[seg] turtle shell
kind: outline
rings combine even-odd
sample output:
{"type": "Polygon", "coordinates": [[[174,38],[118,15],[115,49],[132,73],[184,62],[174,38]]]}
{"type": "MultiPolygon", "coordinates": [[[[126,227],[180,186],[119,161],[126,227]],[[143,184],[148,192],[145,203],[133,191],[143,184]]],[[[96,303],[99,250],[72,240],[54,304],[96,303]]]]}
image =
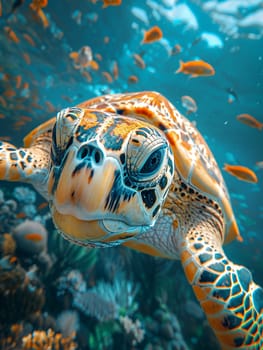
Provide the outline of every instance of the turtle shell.
{"type": "Polygon", "coordinates": [[[122,94],[108,95],[92,99],[79,105],[81,107],[92,107],[102,110],[145,120],[161,129],[165,134],[170,144],[174,154],[175,167],[181,178],[187,185],[192,187],[197,190],[202,194],[215,201],[220,205],[225,219],[225,236],[224,242],[227,243],[236,238],[242,240],[232,208],[228,191],[217,163],[207,144],[195,126],[186,118],[163,96],[157,92],[145,91],[143,92],[122,94]]]}
{"type": "MultiPolygon", "coordinates": [[[[143,91],[145,92],[107,95],[91,99],[78,105],[78,107],[94,109],[102,111],[115,113],[119,115],[140,119],[154,125],[164,132],[171,146],[174,156],[175,167],[181,178],[185,183],[209,198],[217,202],[220,206],[223,212],[225,221],[225,242],[229,242],[235,238],[241,239],[238,228],[231,205],[228,192],[220,170],[214,157],[204,139],[199,132],[191,122],[179,113],[179,112],[167,99],[157,92],[143,91]]],[[[40,135],[42,136],[46,133],[50,137],[55,121],[55,117],[39,126],[29,133],[24,139],[25,147],[29,147],[38,140],[40,135]]]]}

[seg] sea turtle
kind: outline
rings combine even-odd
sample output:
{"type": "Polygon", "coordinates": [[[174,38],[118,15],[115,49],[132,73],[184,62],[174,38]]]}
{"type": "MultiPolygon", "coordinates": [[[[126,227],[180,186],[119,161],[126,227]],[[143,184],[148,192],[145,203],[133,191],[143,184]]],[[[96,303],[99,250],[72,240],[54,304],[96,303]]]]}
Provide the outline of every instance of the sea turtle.
{"type": "Polygon", "coordinates": [[[24,148],[18,148],[6,142],[0,143],[0,179],[30,183],[48,200],[54,223],[63,236],[73,243],[95,247],[106,247],[121,244],[152,255],[181,260],[186,275],[223,349],[263,349],[263,290],[253,282],[251,273],[247,268],[234,264],[226,256],[221,245],[236,238],[241,239],[231,206],[228,193],[220,171],[214,158],[205,141],[195,127],[164,97],[156,92],[136,92],[96,97],[75,107],[63,109],[57,116],[36,128],[24,138],[24,148]]]}

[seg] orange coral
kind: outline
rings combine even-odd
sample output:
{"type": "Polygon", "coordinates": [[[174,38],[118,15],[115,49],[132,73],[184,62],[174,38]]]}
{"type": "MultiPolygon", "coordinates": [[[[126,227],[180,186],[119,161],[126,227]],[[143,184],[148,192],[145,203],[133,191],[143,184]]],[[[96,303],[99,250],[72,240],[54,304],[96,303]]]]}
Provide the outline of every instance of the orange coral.
{"type": "Polygon", "coordinates": [[[29,334],[22,339],[22,350],[73,350],[77,349],[77,344],[73,340],[73,336],[63,338],[62,334],[56,333],[51,329],[46,331],[37,330],[29,334]]]}

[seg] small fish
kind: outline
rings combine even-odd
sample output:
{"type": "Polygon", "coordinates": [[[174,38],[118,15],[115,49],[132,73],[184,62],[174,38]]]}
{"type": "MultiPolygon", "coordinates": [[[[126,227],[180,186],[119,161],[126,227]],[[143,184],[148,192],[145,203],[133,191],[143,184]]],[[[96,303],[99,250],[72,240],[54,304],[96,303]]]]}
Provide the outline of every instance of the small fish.
{"type": "Polygon", "coordinates": [[[7,103],[2,95],[1,97],[0,95],[0,105],[2,105],[2,107],[6,108],[7,107],[7,103]]]}
{"type": "Polygon", "coordinates": [[[202,60],[196,60],[192,61],[184,62],[180,59],[180,65],[176,72],[174,73],[179,73],[190,74],[192,78],[202,76],[211,76],[215,74],[215,71],[213,67],[208,63],[202,60]]]}
{"type": "Polygon", "coordinates": [[[46,7],[48,4],[48,0],[32,0],[32,3],[29,5],[35,10],[46,7]]]}
{"type": "Polygon", "coordinates": [[[161,39],[163,36],[162,30],[157,26],[153,26],[153,27],[149,29],[150,30],[144,32],[144,37],[142,41],[142,44],[155,42],[161,39]]]}
{"type": "Polygon", "coordinates": [[[95,60],[91,60],[89,66],[94,70],[98,70],[99,69],[99,65],[95,60]]]}
{"type": "Polygon", "coordinates": [[[48,101],[45,101],[45,103],[47,107],[49,113],[53,113],[57,110],[56,109],[52,103],[48,101]]]}
{"type": "Polygon", "coordinates": [[[142,55],[137,54],[133,54],[134,62],[139,68],[143,69],[147,66],[146,65],[142,57],[140,56],[142,55]]]}
{"type": "Polygon", "coordinates": [[[15,130],[19,130],[20,128],[26,124],[26,122],[22,120],[18,120],[17,122],[13,123],[13,126],[15,130]]]}
{"type": "Polygon", "coordinates": [[[22,116],[21,115],[20,120],[27,122],[31,122],[32,120],[32,118],[28,116],[22,116]]]}
{"type": "Polygon", "coordinates": [[[180,53],[181,53],[182,49],[182,48],[179,44],[175,44],[177,45],[173,45],[175,46],[171,49],[170,54],[171,55],[176,55],[180,53]]]}
{"type": "Polygon", "coordinates": [[[49,22],[42,8],[46,7],[48,3],[48,0],[33,0],[31,4],[29,5],[31,9],[35,12],[37,16],[40,20],[45,28],[49,26],[49,22]]]}
{"type": "Polygon", "coordinates": [[[88,46],[84,46],[77,52],[71,52],[69,55],[72,60],[73,58],[74,64],[74,68],[83,70],[81,69],[88,67],[91,63],[93,59],[93,56],[91,48],[88,46]]]}
{"type": "Polygon", "coordinates": [[[74,102],[72,101],[74,100],[70,97],[66,95],[62,95],[61,97],[63,97],[61,98],[70,103],[74,102]]]}
{"type": "Polygon", "coordinates": [[[90,82],[92,81],[92,77],[90,73],[89,72],[85,70],[86,71],[84,71],[81,73],[83,77],[85,77],[89,83],[90,82]]]}
{"type": "Polygon", "coordinates": [[[24,32],[23,36],[26,41],[32,46],[35,47],[36,45],[35,41],[33,39],[29,34],[25,33],[24,32]]]}
{"type": "Polygon", "coordinates": [[[251,127],[256,128],[259,130],[262,130],[263,126],[263,123],[260,122],[255,118],[249,114],[243,113],[245,114],[241,114],[236,117],[237,120],[251,127]]]}
{"type": "Polygon", "coordinates": [[[132,75],[128,77],[128,82],[131,83],[137,83],[139,80],[137,76],[133,75],[132,75]]]}
{"type": "Polygon", "coordinates": [[[112,72],[114,80],[118,79],[119,75],[119,70],[117,61],[114,61],[113,63],[112,72]]]}
{"type": "Polygon", "coordinates": [[[6,26],[5,25],[4,30],[5,32],[10,40],[11,40],[15,43],[19,43],[20,41],[20,40],[15,33],[11,28],[12,27],[6,26]]]}
{"type": "Polygon", "coordinates": [[[109,36],[105,36],[103,40],[105,44],[108,44],[110,40],[109,36]]]}
{"type": "Polygon", "coordinates": [[[24,212],[20,212],[16,214],[16,218],[19,219],[27,218],[25,217],[27,216],[24,212]]]}
{"type": "Polygon", "coordinates": [[[41,210],[47,207],[48,206],[48,202],[43,202],[39,204],[37,208],[37,210],[41,210]]]}
{"type": "Polygon", "coordinates": [[[23,76],[19,75],[15,77],[16,85],[16,89],[19,89],[21,87],[22,77],[23,76]]]}
{"type": "Polygon", "coordinates": [[[98,61],[102,61],[102,55],[98,53],[96,53],[95,56],[98,61]]]}
{"type": "Polygon", "coordinates": [[[31,63],[31,59],[28,53],[24,52],[22,54],[23,58],[28,65],[32,64],[31,63]]]}
{"type": "Polygon", "coordinates": [[[195,101],[192,97],[188,96],[182,96],[181,98],[182,106],[187,110],[187,114],[193,113],[197,111],[197,105],[195,101]]]}
{"type": "Polygon", "coordinates": [[[107,80],[108,83],[112,83],[113,81],[113,79],[110,73],[105,71],[102,72],[103,77],[107,80]]]}
{"type": "Polygon", "coordinates": [[[234,90],[233,88],[227,88],[226,90],[228,93],[228,103],[230,103],[230,104],[236,101],[238,101],[238,96],[234,90]]]}
{"type": "Polygon", "coordinates": [[[123,0],[103,0],[103,8],[105,8],[109,6],[117,6],[121,5],[122,1],[123,0]]]}
{"type": "Polygon", "coordinates": [[[25,234],[24,237],[27,240],[35,242],[39,242],[43,240],[43,236],[41,234],[37,233],[27,233],[29,234],[25,234]]]}
{"type": "Polygon", "coordinates": [[[259,169],[263,169],[263,161],[258,161],[257,163],[256,161],[256,165],[259,169]]]}
{"type": "Polygon", "coordinates": [[[223,169],[230,174],[234,176],[240,180],[249,182],[253,183],[257,183],[258,181],[257,177],[253,170],[252,170],[247,167],[238,165],[234,165],[224,164],[224,168],[223,169]]]}

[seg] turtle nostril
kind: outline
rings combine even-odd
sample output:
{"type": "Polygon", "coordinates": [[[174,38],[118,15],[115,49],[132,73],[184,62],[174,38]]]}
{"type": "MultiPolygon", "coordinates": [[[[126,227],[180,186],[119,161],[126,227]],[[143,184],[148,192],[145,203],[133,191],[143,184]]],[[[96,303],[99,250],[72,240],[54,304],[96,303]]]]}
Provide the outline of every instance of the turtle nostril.
{"type": "Polygon", "coordinates": [[[100,164],[102,162],[103,156],[102,152],[98,148],[93,146],[94,145],[83,145],[79,150],[77,155],[79,159],[86,160],[84,159],[88,160],[88,159],[92,161],[96,164],[100,164]]]}
{"type": "Polygon", "coordinates": [[[100,163],[101,159],[101,152],[99,150],[95,150],[94,153],[94,159],[96,163],[96,164],[100,163]]]}
{"type": "Polygon", "coordinates": [[[89,153],[89,149],[86,145],[85,147],[83,147],[79,150],[78,154],[81,159],[84,159],[89,153]]]}

